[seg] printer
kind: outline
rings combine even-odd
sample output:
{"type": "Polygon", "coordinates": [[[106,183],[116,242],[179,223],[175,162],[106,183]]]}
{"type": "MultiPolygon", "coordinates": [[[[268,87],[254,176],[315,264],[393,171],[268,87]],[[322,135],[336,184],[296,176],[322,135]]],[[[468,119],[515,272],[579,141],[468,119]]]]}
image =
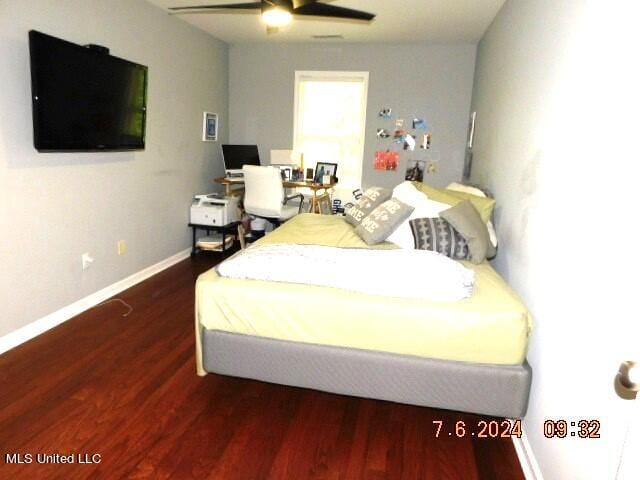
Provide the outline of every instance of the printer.
{"type": "Polygon", "coordinates": [[[190,211],[190,224],[210,226],[224,226],[240,220],[239,205],[238,207],[239,197],[224,197],[218,194],[208,194],[206,195],[196,195],[193,199],[190,211]]]}

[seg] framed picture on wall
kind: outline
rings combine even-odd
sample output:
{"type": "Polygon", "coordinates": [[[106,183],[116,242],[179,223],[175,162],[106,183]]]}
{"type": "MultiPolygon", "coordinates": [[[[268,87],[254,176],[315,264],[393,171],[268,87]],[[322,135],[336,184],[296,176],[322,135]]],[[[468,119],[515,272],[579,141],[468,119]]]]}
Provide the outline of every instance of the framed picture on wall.
{"type": "Polygon", "coordinates": [[[216,142],[218,138],[218,133],[219,121],[217,113],[203,112],[203,136],[202,141],[209,142],[216,142]]]}
{"type": "Polygon", "coordinates": [[[426,161],[416,160],[418,161],[409,161],[407,167],[406,171],[405,180],[412,181],[423,182],[426,164],[426,161]]]}

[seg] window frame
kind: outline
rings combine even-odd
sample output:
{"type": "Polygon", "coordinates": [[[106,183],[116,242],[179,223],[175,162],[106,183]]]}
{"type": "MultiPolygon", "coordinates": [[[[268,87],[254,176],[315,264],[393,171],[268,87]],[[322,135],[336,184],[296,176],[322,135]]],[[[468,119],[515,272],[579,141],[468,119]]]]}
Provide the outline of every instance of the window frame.
{"type": "MultiPolygon", "coordinates": [[[[363,84],[363,92],[361,104],[362,126],[360,134],[361,138],[361,146],[359,154],[360,160],[356,173],[358,185],[342,185],[351,188],[361,188],[362,180],[366,134],[369,78],[369,71],[295,71],[294,106],[293,137],[293,141],[294,151],[299,152],[299,132],[300,94],[300,86],[301,82],[307,80],[332,82],[330,81],[344,82],[351,81],[363,84]]],[[[304,168],[310,168],[307,164],[304,168]]]]}

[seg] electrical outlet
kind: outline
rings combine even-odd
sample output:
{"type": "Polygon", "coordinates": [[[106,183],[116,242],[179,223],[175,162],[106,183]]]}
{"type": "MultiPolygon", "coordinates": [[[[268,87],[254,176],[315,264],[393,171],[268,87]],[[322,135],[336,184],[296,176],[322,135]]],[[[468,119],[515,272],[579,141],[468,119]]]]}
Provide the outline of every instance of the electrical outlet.
{"type": "Polygon", "coordinates": [[[127,246],[125,241],[123,240],[121,240],[117,242],[117,252],[119,256],[121,256],[125,254],[127,250],[127,246]]]}
{"type": "Polygon", "coordinates": [[[82,268],[83,270],[87,270],[95,260],[93,257],[91,257],[89,253],[85,253],[81,256],[82,268]]]}

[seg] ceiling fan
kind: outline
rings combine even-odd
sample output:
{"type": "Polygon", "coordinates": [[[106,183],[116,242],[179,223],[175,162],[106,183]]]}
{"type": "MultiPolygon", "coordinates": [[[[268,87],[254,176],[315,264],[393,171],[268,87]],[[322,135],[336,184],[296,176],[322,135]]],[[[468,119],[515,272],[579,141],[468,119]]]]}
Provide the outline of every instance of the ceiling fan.
{"type": "Polygon", "coordinates": [[[200,5],[168,8],[175,14],[194,13],[216,13],[227,10],[245,11],[250,10],[259,10],[266,25],[268,33],[274,33],[291,22],[294,15],[335,18],[369,22],[375,18],[374,14],[319,2],[318,0],[263,0],[256,2],[213,5],[200,5]]]}

